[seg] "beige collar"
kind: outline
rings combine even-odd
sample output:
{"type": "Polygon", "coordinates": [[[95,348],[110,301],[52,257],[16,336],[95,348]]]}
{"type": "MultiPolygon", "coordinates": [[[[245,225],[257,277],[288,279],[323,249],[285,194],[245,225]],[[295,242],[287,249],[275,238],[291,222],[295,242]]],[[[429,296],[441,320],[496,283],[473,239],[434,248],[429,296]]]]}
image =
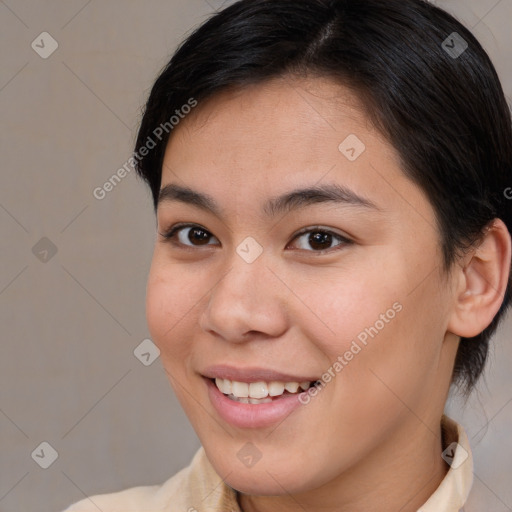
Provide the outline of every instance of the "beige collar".
{"type": "Polygon", "coordinates": [[[471,450],[468,438],[463,427],[446,416],[443,416],[442,423],[446,445],[442,455],[444,459],[451,467],[442,482],[434,493],[417,512],[459,512],[466,502],[470,492],[473,482],[473,462],[471,450]]]}

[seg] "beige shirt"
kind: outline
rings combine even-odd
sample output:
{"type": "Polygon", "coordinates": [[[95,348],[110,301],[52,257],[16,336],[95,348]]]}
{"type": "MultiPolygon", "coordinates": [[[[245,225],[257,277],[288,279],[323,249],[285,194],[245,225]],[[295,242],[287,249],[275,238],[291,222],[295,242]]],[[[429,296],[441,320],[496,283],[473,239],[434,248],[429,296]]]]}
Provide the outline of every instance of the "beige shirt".
{"type": "MultiPolygon", "coordinates": [[[[190,464],[161,485],[135,487],[114,493],[91,496],[72,505],[63,512],[137,512],[242,512],[238,504],[236,491],[229,487],[217,474],[208,460],[202,446],[194,456],[190,464]]],[[[473,462],[468,439],[463,427],[444,415],[442,421],[445,444],[445,459],[452,465],[440,485],[418,512],[458,512],[466,502],[473,482],[473,462]]]]}

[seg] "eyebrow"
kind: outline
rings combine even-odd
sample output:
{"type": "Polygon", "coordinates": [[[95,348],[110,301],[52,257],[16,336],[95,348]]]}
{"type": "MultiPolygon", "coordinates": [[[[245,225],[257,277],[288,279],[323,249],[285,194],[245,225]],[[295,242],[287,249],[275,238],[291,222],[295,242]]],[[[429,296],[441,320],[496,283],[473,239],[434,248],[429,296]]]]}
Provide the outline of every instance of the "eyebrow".
{"type": "MultiPolygon", "coordinates": [[[[292,211],[305,208],[313,204],[323,203],[354,206],[376,210],[380,210],[372,201],[357,194],[347,187],[334,183],[330,183],[304,188],[296,189],[277,197],[270,198],[264,205],[262,210],[269,218],[292,211]]],[[[167,184],[159,191],[158,204],[170,201],[178,201],[195,206],[201,209],[212,213],[218,217],[222,217],[222,211],[214,198],[207,194],[201,193],[188,187],[174,184],[167,184]]]]}

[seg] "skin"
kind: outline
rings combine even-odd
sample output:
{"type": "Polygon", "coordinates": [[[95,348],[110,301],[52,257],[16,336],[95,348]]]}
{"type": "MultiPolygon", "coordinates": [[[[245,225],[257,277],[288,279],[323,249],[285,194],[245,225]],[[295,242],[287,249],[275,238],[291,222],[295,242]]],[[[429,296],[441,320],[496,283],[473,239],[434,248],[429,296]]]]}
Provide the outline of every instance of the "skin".
{"type": "Polygon", "coordinates": [[[440,424],[460,336],[476,335],[489,324],[503,298],[510,258],[510,237],[501,221],[496,221],[480,248],[465,255],[449,274],[444,271],[434,211],[425,194],[401,172],[397,152],[371,125],[351,92],[326,78],[283,78],[248,87],[238,92],[224,92],[201,104],[175,128],[165,153],[161,187],[174,183],[210,195],[223,210],[220,217],[181,201],[162,201],[157,208],[158,232],[163,234],[179,221],[197,224],[209,234],[208,244],[194,244],[186,227],[174,242],[158,234],[147,289],[147,321],[169,379],[216,472],[232,487],[240,491],[239,502],[245,512],[293,511],[300,509],[324,511],[416,511],[438,487],[448,468],[442,459],[440,424]],[[294,374],[321,375],[350,347],[352,341],[398,301],[403,308],[314,398],[290,414],[280,425],[259,429],[236,428],[221,420],[210,402],[200,372],[210,364],[228,364],[238,367],[256,366],[294,374]],[[378,209],[342,204],[320,203],[272,218],[261,212],[264,201],[299,187],[329,183],[341,184],[374,203],[378,209]],[[308,241],[308,234],[295,238],[299,229],[320,226],[353,241],[347,244],[333,237],[323,253],[308,241]],[[367,148],[355,161],[349,161],[337,148],[349,134],[356,134],[367,148]],[[250,265],[236,253],[236,247],[249,235],[263,247],[263,253],[250,265]],[[247,442],[253,442],[263,457],[249,469],[236,456],[247,442]]]}

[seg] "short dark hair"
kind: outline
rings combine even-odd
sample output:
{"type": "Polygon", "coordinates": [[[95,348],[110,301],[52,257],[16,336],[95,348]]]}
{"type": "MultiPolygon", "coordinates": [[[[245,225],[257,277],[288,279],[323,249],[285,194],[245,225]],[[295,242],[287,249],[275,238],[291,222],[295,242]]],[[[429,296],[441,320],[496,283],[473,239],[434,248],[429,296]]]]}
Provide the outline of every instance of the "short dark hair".
{"type": "MultiPolygon", "coordinates": [[[[505,195],[512,171],[512,127],[510,111],[498,77],[490,58],[470,31],[447,12],[423,0],[241,0],[215,14],[195,30],[180,46],[157,78],[145,107],[135,146],[136,171],[150,186],[156,211],[165,150],[172,128],[168,130],[170,117],[191,99],[201,102],[226,89],[238,88],[285,76],[309,76],[328,77],[353,90],[361,101],[367,116],[398,152],[403,172],[425,192],[435,211],[443,253],[443,269],[448,270],[462,252],[476,242],[493,219],[501,218],[511,232],[511,206],[505,195]],[[154,147],[142,157],[141,150],[151,138],[154,147]]],[[[478,336],[461,340],[453,371],[453,382],[468,393],[482,372],[487,357],[489,341],[511,300],[509,280],[503,304],[490,325],[478,336]]]]}

